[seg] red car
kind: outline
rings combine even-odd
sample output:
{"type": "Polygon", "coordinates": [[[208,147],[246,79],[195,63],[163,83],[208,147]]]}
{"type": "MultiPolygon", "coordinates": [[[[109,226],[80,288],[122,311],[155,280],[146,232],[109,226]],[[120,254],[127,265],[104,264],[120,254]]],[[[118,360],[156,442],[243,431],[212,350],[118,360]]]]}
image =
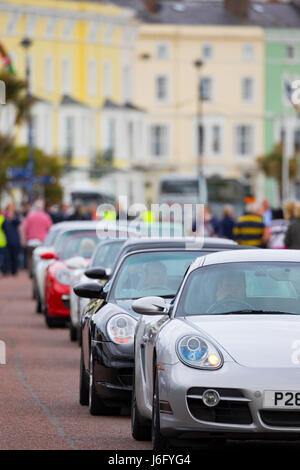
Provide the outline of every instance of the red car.
{"type": "Polygon", "coordinates": [[[46,259],[54,259],[47,268],[45,280],[45,316],[47,327],[63,326],[69,321],[70,313],[69,305],[71,273],[72,269],[84,268],[84,264],[88,262],[99,240],[95,231],[78,231],[66,238],[63,245],[58,253],[45,253],[40,256],[46,259]]]}

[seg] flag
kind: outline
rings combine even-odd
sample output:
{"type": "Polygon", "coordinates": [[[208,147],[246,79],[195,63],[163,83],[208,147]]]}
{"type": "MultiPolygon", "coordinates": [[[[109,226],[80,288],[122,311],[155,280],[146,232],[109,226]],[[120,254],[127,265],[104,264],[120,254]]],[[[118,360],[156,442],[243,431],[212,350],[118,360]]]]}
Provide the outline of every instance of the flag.
{"type": "Polygon", "coordinates": [[[285,90],[288,98],[294,109],[298,112],[300,112],[300,107],[298,103],[294,102],[293,97],[294,90],[292,87],[290,82],[286,81],[285,82],[285,90]]]}
{"type": "Polygon", "coordinates": [[[2,63],[4,70],[5,70],[12,74],[15,74],[15,71],[12,64],[11,59],[2,43],[0,43],[0,55],[2,63]]]}

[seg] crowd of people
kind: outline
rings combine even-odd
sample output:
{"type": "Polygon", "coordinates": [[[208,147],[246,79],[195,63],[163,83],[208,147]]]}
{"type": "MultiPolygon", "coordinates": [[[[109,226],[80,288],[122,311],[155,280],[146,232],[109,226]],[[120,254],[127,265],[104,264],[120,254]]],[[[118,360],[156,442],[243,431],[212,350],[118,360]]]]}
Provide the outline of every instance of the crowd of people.
{"type": "Polygon", "coordinates": [[[205,235],[210,236],[216,236],[228,238],[234,240],[241,245],[263,248],[282,249],[286,248],[293,249],[300,249],[300,204],[293,201],[289,201],[285,203],[284,208],[271,209],[269,201],[265,198],[260,205],[253,197],[245,199],[245,213],[236,218],[233,208],[229,206],[224,207],[222,216],[219,221],[208,206],[205,207],[204,216],[205,235]]]}
{"type": "Polygon", "coordinates": [[[96,216],[97,204],[92,204],[89,208],[79,205],[72,207],[64,205],[45,204],[43,200],[39,199],[32,204],[26,203],[17,211],[14,202],[8,203],[5,208],[0,209],[0,272],[4,275],[17,275],[19,269],[26,268],[30,269],[33,249],[40,243],[44,241],[52,224],[69,220],[96,220],[96,216]]]}
{"type": "MultiPolygon", "coordinates": [[[[212,237],[222,237],[234,240],[241,245],[264,248],[274,248],[281,249],[285,248],[300,249],[300,204],[290,201],[285,204],[284,208],[272,209],[267,198],[260,204],[253,198],[246,198],[245,203],[245,213],[237,217],[232,206],[224,206],[222,217],[217,217],[208,205],[204,207],[204,235],[212,237]]],[[[32,251],[37,244],[44,241],[52,224],[64,221],[87,220],[97,220],[97,205],[93,204],[88,207],[77,205],[73,206],[46,204],[40,199],[31,204],[27,203],[17,212],[14,202],[10,202],[2,211],[0,208],[0,272],[4,275],[16,275],[20,268],[30,268],[32,251]]],[[[192,232],[197,233],[197,228],[194,224],[192,232]]]]}

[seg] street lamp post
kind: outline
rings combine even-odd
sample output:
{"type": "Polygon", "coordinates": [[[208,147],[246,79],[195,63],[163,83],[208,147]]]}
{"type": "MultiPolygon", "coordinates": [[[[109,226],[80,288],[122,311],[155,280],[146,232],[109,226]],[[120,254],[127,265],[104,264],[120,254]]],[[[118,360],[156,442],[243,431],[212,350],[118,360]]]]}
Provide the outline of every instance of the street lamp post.
{"type": "MultiPolygon", "coordinates": [[[[28,176],[28,188],[29,202],[33,203],[34,195],[34,158],[33,139],[32,120],[32,116],[29,107],[28,111],[28,115],[27,119],[28,125],[28,162],[27,166],[28,176]]],[[[31,74],[29,58],[28,53],[28,49],[32,46],[32,41],[28,38],[24,38],[20,44],[24,49],[26,54],[26,76],[27,86],[26,97],[29,104],[31,95],[30,86],[30,78],[31,74]]]]}
{"type": "Polygon", "coordinates": [[[197,123],[196,121],[197,128],[196,126],[197,131],[196,136],[197,134],[197,173],[198,181],[199,203],[201,200],[201,192],[200,188],[201,184],[200,184],[203,177],[203,150],[204,134],[202,126],[202,105],[201,88],[200,71],[204,63],[199,59],[194,62],[194,65],[197,73],[196,78],[196,97],[197,101],[196,103],[197,107],[196,112],[197,123]]]}

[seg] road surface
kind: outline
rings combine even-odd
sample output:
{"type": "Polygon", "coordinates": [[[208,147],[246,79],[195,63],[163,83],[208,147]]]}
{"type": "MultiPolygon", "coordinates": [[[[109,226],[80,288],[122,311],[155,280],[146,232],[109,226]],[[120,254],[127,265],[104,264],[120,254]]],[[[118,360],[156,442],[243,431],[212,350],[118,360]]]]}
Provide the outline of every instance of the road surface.
{"type": "Polygon", "coordinates": [[[68,329],[47,329],[43,316],[35,314],[35,304],[31,297],[31,283],[26,274],[22,272],[16,277],[0,278],[0,339],[6,343],[7,365],[0,365],[0,449],[108,449],[112,450],[151,449],[151,442],[135,442],[130,435],[130,420],[128,416],[112,417],[94,417],[90,415],[87,407],[80,406],[78,400],[79,364],[80,350],[76,344],[70,342],[68,329]]]}
{"type": "MultiPolygon", "coordinates": [[[[130,420],[129,416],[107,417],[95,417],[90,415],[87,407],[80,406],[78,402],[79,368],[80,350],[76,344],[69,342],[69,329],[49,329],[45,326],[44,317],[35,313],[35,303],[31,297],[31,282],[23,271],[16,277],[0,278],[0,339],[6,343],[6,365],[1,365],[1,344],[0,342],[0,450],[31,449],[45,449],[136,450],[151,449],[151,442],[138,442],[132,439],[130,431],[130,420]]],[[[225,448],[229,450],[246,449],[250,450],[273,447],[275,443],[266,443],[248,442],[244,443],[230,442],[225,448]]],[[[298,447],[298,443],[276,443],[276,448],[298,447]]]]}

